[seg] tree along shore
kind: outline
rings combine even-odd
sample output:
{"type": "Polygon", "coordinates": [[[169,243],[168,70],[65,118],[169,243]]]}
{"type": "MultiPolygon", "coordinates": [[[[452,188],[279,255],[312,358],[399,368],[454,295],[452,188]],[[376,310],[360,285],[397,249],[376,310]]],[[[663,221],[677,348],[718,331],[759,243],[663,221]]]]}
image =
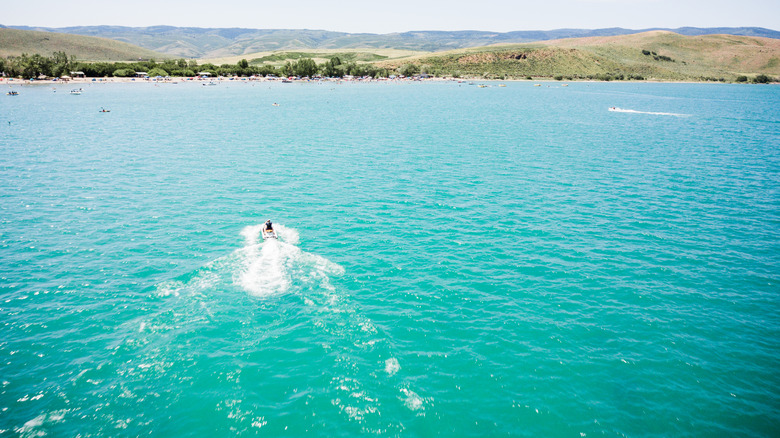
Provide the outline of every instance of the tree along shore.
{"type": "Polygon", "coordinates": [[[329,77],[359,76],[388,77],[398,72],[389,69],[367,64],[352,62],[343,62],[337,57],[333,57],[320,65],[310,58],[305,58],[279,66],[269,65],[251,65],[244,59],[235,64],[214,65],[209,63],[199,64],[194,60],[181,59],[160,61],[153,60],[133,62],[87,62],[79,61],[63,52],[56,52],[50,57],[35,54],[31,55],[23,54],[17,57],[0,58],[0,75],[21,78],[56,77],[69,76],[73,72],[81,72],[87,77],[136,77],[140,72],[150,77],[165,76],[180,77],[193,77],[206,73],[211,76],[265,76],[272,75],[284,77],[290,76],[311,77],[319,75],[329,77]]]}
{"type": "MultiPolygon", "coordinates": [[[[251,65],[245,58],[234,64],[199,64],[194,60],[183,59],[158,61],[152,60],[133,62],[89,62],[79,61],[63,52],[56,52],[51,56],[23,54],[17,57],[0,58],[0,76],[34,79],[41,77],[56,77],[71,76],[74,71],[87,77],[96,78],[114,77],[121,78],[138,77],[157,77],[234,76],[245,77],[256,76],[301,77],[324,77],[341,78],[347,76],[381,78],[391,77],[395,75],[409,77],[420,75],[424,77],[440,77],[482,79],[525,79],[586,80],[608,81],[615,80],[645,80],[645,77],[617,72],[610,74],[582,75],[565,75],[559,74],[524,76],[517,76],[496,72],[477,76],[447,69],[411,62],[395,66],[379,66],[367,63],[343,62],[337,55],[320,64],[307,57],[280,65],[251,65]]],[[[752,77],[744,75],[737,76],[733,82],[771,83],[778,79],[760,74],[752,77]]],[[[703,81],[732,82],[727,79],[702,76],[688,80],[703,81]]]]}

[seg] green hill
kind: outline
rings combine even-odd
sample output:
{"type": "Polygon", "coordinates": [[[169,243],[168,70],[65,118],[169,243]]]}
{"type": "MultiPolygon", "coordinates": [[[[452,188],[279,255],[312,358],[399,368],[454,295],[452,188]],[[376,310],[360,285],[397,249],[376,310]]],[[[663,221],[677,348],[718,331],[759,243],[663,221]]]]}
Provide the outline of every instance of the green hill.
{"type": "Polygon", "coordinates": [[[413,64],[425,72],[435,74],[480,77],[551,77],[608,79],[709,80],[732,80],[741,75],[759,75],[780,76],[780,40],[767,38],[724,35],[684,36],[666,31],[653,31],[631,35],[556,40],[527,44],[500,45],[452,51],[400,60],[390,60],[378,63],[384,67],[398,68],[405,64],[413,64]]]}
{"type": "Polygon", "coordinates": [[[429,52],[411,51],[392,49],[340,49],[336,50],[316,49],[304,49],[300,50],[258,52],[235,56],[231,56],[216,58],[200,59],[200,63],[211,63],[219,65],[227,63],[234,64],[245,58],[252,65],[282,65],[288,62],[293,62],[303,58],[309,58],[320,64],[337,56],[343,62],[370,63],[377,61],[400,59],[408,57],[429,54],[429,52]]]}
{"type": "Polygon", "coordinates": [[[109,39],[77,35],[58,33],[0,28],[0,57],[19,56],[24,53],[29,54],[39,54],[45,56],[50,56],[55,52],[64,52],[70,56],[75,56],[78,60],[91,61],[125,61],[143,59],[168,59],[169,55],[162,54],[126,43],[109,39]]]}
{"type": "MultiPolygon", "coordinates": [[[[617,80],[628,79],[702,81],[734,81],[743,76],[749,79],[764,75],[763,81],[780,77],[780,39],[751,36],[717,35],[684,36],[668,31],[652,31],[637,34],[566,39],[520,44],[505,44],[438,52],[426,52],[392,49],[309,49],[245,52],[250,46],[243,47],[240,55],[230,55],[209,59],[210,63],[235,65],[242,59],[246,59],[255,72],[310,58],[322,65],[336,57],[343,63],[362,67],[349,70],[360,76],[368,70],[409,74],[419,72],[442,76],[497,78],[540,78],[617,80]]],[[[24,54],[50,56],[57,52],[64,53],[88,64],[93,61],[125,61],[143,59],[171,60],[169,56],[121,42],[102,38],[56,33],[0,28],[0,58],[24,54]]],[[[180,61],[167,67],[166,73],[181,70],[180,74],[197,66],[180,61]]],[[[91,74],[109,75],[121,67],[104,66],[91,74]]],[[[222,74],[250,74],[245,70],[222,67],[222,74]]],[[[15,67],[29,75],[46,69],[15,67]]],[[[139,68],[152,69],[154,65],[150,64],[139,68]]]]}
{"type": "Polygon", "coordinates": [[[204,28],[164,26],[138,27],[110,26],[82,26],[58,28],[11,26],[16,29],[42,31],[108,38],[178,57],[209,59],[240,56],[245,57],[257,52],[319,50],[337,51],[344,49],[397,49],[401,50],[435,52],[506,43],[523,43],[568,38],[596,37],[633,34],[651,30],[669,30],[682,35],[697,35],[724,34],[780,38],[780,32],[769,29],[749,27],[654,29],[637,30],[618,28],[594,29],[562,29],[543,31],[523,31],[501,32],[467,30],[455,31],[415,31],[384,34],[335,32],[322,30],[290,29],[204,28]]]}

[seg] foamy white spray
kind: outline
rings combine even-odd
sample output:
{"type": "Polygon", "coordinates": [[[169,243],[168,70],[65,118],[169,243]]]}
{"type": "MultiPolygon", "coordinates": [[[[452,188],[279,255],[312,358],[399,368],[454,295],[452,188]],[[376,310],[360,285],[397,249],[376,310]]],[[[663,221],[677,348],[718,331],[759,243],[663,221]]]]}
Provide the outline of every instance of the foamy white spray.
{"type": "MultiPolygon", "coordinates": [[[[199,314],[207,321],[214,317],[202,300],[214,292],[229,289],[228,282],[254,296],[269,297],[287,293],[299,295],[310,310],[313,325],[328,334],[331,340],[325,347],[338,352],[331,383],[333,394],[332,403],[352,420],[363,421],[370,416],[380,417],[380,402],[373,390],[374,382],[367,384],[358,377],[359,361],[353,359],[371,350],[384,359],[375,362],[378,371],[384,368],[385,377],[397,381],[401,366],[398,360],[386,349],[390,347],[375,325],[356,308],[347,295],[340,293],[331,281],[332,277],[345,274],[343,268],[323,257],[303,251],[297,246],[300,237],[295,229],[275,224],[278,239],[263,240],[261,234],[262,224],[245,226],[240,232],[244,245],[227,255],[213,260],[184,279],[168,281],[157,286],[159,296],[195,297],[200,306],[188,315],[199,314]]],[[[426,405],[430,405],[434,399],[421,397],[405,381],[399,388],[402,395],[397,400],[410,410],[424,413],[426,405]]],[[[144,334],[171,329],[172,322],[158,323],[152,320],[135,320],[132,326],[134,330],[144,334]]]]}
{"type": "Polygon", "coordinates": [[[613,107],[608,110],[614,112],[627,113],[638,114],[655,115],[666,116],[685,117],[689,117],[689,114],[685,114],[662,112],[652,112],[642,111],[613,107]]]}
{"type": "Polygon", "coordinates": [[[238,250],[242,265],[234,279],[235,283],[250,293],[257,296],[264,296],[289,291],[294,282],[306,283],[317,282],[320,287],[330,288],[329,274],[343,274],[343,268],[317,255],[306,253],[296,246],[299,241],[299,235],[295,229],[276,224],[275,229],[279,239],[270,239],[263,241],[260,236],[262,225],[256,225],[245,227],[241,233],[245,240],[245,245],[242,249],[238,250]]]}

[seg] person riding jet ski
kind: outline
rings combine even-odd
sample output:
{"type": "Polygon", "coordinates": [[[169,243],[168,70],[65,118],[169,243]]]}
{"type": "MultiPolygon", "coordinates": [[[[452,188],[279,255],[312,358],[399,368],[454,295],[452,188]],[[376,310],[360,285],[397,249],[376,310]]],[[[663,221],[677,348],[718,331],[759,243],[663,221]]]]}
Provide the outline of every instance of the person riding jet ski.
{"type": "Polygon", "coordinates": [[[267,239],[272,239],[270,238],[276,239],[277,235],[273,227],[271,220],[269,220],[263,225],[262,229],[262,233],[261,233],[264,240],[267,239]]]}

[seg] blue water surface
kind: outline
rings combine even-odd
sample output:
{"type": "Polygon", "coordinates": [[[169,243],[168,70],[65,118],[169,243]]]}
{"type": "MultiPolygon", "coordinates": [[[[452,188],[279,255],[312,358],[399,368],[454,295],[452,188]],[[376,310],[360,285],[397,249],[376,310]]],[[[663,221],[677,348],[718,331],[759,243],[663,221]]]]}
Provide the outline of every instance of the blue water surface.
{"type": "Polygon", "coordinates": [[[13,86],[20,93],[0,100],[0,436],[355,436],[775,436],[780,428],[780,192],[780,88],[773,86],[631,83],[510,83],[482,88],[454,82],[311,83],[223,82],[216,87],[197,84],[88,84],[81,95],[69,95],[69,85],[13,86]],[[262,242],[259,226],[270,217],[276,224],[280,240],[262,242]]]}

